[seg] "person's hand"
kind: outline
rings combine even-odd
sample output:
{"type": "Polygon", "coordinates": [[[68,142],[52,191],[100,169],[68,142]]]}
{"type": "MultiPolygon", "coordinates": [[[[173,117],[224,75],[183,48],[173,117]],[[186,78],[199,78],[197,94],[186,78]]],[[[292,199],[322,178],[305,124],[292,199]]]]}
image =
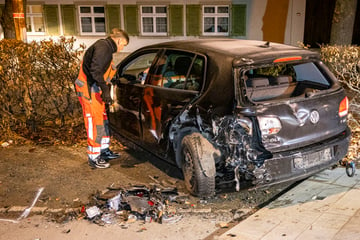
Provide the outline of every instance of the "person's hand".
{"type": "Polygon", "coordinates": [[[103,92],[101,95],[101,97],[104,103],[105,102],[107,104],[111,105],[113,101],[109,93],[103,92]]]}

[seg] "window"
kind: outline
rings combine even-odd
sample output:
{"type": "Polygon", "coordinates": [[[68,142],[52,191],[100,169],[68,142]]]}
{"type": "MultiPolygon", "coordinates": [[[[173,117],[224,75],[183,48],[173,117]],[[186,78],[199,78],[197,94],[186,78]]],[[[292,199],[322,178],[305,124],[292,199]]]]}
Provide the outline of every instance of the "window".
{"type": "Polygon", "coordinates": [[[199,91],[202,86],[203,78],[204,58],[201,56],[196,56],[192,53],[175,51],[173,50],[167,50],[166,53],[158,58],[155,65],[150,69],[148,82],[152,85],[160,86],[166,88],[181,89],[199,91]]]}
{"type": "Polygon", "coordinates": [[[105,25],[105,8],[102,6],[79,6],[80,28],[81,34],[98,35],[102,35],[106,32],[105,25]]]}
{"type": "Polygon", "coordinates": [[[143,54],[130,61],[124,68],[123,72],[121,74],[120,78],[120,82],[125,83],[133,84],[138,83],[144,84],[147,74],[152,63],[154,59],[157,54],[157,50],[156,52],[151,52],[143,54]]]}
{"type": "Polygon", "coordinates": [[[43,10],[41,5],[28,5],[26,8],[26,28],[28,33],[33,34],[44,34],[45,30],[44,23],[43,14],[43,10]]]}
{"type": "Polygon", "coordinates": [[[220,35],[225,36],[229,35],[229,6],[203,6],[203,35],[220,35]]]}
{"type": "Polygon", "coordinates": [[[245,73],[244,79],[246,84],[248,98],[255,102],[278,99],[283,99],[301,96],[309,96],[322,90],[331,88],[331,84],[327,77],[322,73],[320,68],[313,62],[307,62],[309,63],[291,64],[292,63],[274,65],[251,69],[245,73]]]}
{"type": "Polygon", "coordinates": [[[159,35],[163,36],[167,34],[167,28],[168,30],[167,21],[167,7],[165,6],[141,6],[141,31],[142,35],[159,35]]]}

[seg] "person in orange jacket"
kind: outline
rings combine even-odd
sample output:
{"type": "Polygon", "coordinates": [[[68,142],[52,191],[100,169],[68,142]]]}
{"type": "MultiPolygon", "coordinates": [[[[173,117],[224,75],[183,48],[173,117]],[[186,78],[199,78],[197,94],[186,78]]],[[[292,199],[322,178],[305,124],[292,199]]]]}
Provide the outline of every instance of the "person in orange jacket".
{"type": "Polygon", "coordinates": [[[120,157],[119,153],[114,153],[109,149],[110,145],[110,140],[107,113],[106,115],[105,104],[112,104],[109,85],[111,80],[117,71],[113,59],[113,54],[122,50],[129,42],[129,37],[126,31],[114,27],[109,37],[97,41],[86,50],[82,61],[78,77],[75,82],[75,86],[79,101],[82,107],[86,131],[88,139],[87,138],[88,147],[87,151],[88,157],[88,164],[93,168],[106,168],[110,167],[109,160],[120,157]]]}

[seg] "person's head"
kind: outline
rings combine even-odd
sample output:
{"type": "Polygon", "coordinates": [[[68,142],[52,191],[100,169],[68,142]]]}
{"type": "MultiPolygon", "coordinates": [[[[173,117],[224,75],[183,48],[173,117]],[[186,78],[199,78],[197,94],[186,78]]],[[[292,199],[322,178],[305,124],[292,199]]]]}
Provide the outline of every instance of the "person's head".
{"type": "Polygon", "coordinates": [[[129,37],[126,31],[122,30],[118,28],[113,28],[110,34],[110,37],[113,39],[117,46],[117,52],[120,52],[124,47],[125,46],[129,43],[129,37]]]}

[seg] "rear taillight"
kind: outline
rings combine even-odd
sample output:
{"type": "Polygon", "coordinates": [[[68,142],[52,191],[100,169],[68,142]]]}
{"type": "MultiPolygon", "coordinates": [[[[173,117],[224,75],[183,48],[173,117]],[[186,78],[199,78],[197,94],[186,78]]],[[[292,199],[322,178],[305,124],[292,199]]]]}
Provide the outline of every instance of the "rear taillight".
{"type": "Polygon", "coordinates": [[[280,121],[277,117],[258,117],[259,126],[262,133],[262,135],[269,135],[276,134],[280,131],[282,127],[280,121]]]}
{"type": "Polygon", "coordinates": [[[342,117],[346,116],[348,114],[349,106],[349,102],[347,97],[346,97],[340,102],[339,109],[339,116],[342,117]]]}

